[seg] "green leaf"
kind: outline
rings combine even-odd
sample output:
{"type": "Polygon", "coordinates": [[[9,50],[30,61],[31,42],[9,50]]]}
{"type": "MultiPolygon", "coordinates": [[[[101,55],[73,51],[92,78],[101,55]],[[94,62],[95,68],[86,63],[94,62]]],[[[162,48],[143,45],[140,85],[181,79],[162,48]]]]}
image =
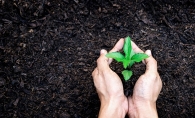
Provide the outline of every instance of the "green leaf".
{"type": "Polygon", "coordinates": [[[147,54],[141,53],[136,53],[138,54],[134,54],[131,59],[131,60],[136,62],[140,62],[144,59],[148,58],[149,56],[147,54]]]}
{"type": "Polygon", "coordinates": [[[116,52],[113,52],[106,54],[106,57],[115,59],[117,62],[123,62],[124,58],[125,59],[124,55],[120,54],[122,53],[116,52]]]}
{"type": "Polygon", "coordinates": [[[130,62],[131,61],[126,59],[124,60],[123,61],[123,67],[126,69],[128,66],[130,62]]]}
{"type": "Polygon", "coordinates": [[[133,74],[133,72],[129,70],[126,70],[122,71],[122,74],[123,76],[126,81],[130,79],[130,78],[133,74]]]}
{"type": "Polygon", "coordinates": [[[124,54],[125,52],[125,57],[126,59],[130,59],[130,55],[132,48],[131,44],[131,40],[129,36],[125,38],[125,42],[123,48],[124,54]]]}
{"type": "Polygon", "coordinates": [[[129,65],[130,68],[134,63],[135,63],[132,59],[129,65]]]}
{"type": "Polygon", "coordinates": [[[134,53],[133,49],[131,49],[130,58],[131,59],[134,54],[135,56],[135,51],[134,53]]]}

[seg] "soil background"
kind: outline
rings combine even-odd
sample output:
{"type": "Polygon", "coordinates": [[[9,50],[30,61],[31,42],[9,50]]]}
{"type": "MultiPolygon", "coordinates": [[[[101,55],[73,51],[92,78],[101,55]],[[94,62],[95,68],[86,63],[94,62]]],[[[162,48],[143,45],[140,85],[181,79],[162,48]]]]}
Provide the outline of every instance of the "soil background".
{"type": "MultiPolygon", "coordinates": [[[[158,63],[158,69],[163,83],[163,87],[157,102],[157,109],[160,118],[195,118],[195,26],[195,0],[54,0],[0,0],[0,118],[6,118],[10,117],[15,118],[49,118],[53,117],[68,118],[93,118],[97,117],[100,104],[92,79],[91,74],[96,65],[96,61],[99,55],[100,49],[110,50],[119,39],[123,37],[130,36],[135,43],[143,50],[151,49],[154,56],[158,63]]],[[[121,78],[123,82],[125,95],[132,95],[133,86],[140,75],[144,73],[145,69],[144,64],[136,64],[133,68],[134,74],[130,81],[124,82],[121,75],[122,65],[112,62],[111,67],[121,78]]]]}

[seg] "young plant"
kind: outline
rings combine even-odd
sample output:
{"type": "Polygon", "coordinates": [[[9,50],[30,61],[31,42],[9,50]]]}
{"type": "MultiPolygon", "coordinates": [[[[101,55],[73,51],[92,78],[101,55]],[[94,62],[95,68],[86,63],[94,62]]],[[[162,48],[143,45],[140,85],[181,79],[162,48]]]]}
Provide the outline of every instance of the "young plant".
{"type": "Polygon", "coordinates": [[[149,56],[147,54],[141,53],[135,53],[132,48],[131,41],[130,37],[129,36],[125,38],[125,41],[123,46],[123,50],[125,55],[121,54],[123,53],[117,52],[113,52],[106,54],[106,57],[115,59],[117,62],[121,62],[123,65],[123,67],[127,70],[123,70],[122,73],[123,76],[126,81],[129,80],[133,73],[130,69],[135,62],[140,62],[144,59],[148,58],[149,56]]]}

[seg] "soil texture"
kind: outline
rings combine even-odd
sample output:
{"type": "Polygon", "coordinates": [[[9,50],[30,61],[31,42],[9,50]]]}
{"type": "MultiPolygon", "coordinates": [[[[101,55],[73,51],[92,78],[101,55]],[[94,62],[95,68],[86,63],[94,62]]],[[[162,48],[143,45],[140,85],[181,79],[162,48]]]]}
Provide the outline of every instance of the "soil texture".
{"type": "MultiPolygon", "coordinates": [[[[93,82],[91,74],[96,65],[96,61],[99,55],[100,49],[110,50],[119,39],[123,37],[130,36],[135,43],[143,50],[151,49],[154,56],[158,63],[158,68],[163,84],[162,90],[157,101],[157,107],[159,118],[195,118],[195,13],[195,0],[96,0],[0,0],[0,118],[31,118],[49,118],[53,117],[66,118],[94,118],[98,116],[100,104],[93,82]]],[[[114,61],[110,66],[121,78],[123,82],[125,95],[127,96],[132,95],[133,88],[136,81],[145,70],[144,64],[137,64],[133,66],[134,74],[130,81],[124,82],[121,74],[122,66],[114,61]]]]}

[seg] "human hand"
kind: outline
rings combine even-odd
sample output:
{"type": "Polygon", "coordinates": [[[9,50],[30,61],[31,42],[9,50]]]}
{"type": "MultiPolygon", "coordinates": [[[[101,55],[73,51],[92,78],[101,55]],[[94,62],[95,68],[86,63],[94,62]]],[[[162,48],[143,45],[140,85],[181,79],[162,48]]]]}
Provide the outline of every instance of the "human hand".
{"type": "MultiPolygon", "coordinates": [[[[124,95],[123,86],[121,80],[117,74],[110,69],[109,65],[112,61],[113,60],[109,59],[104,55],[108,54],[106,50],[101,50],[100,55],[100,56],[97,61],[97,66],[93,72],[92,74],[94,83],[95,86],[99,97],[101,102],[101,106],[99,114],[99,118],[124,118],[128,110],[128,102],[126,96],[124,95]]],[[[121,49],[122,49],[124,41],[123,39],[120,39],[114,47],[110,52],[115,52],[120,50],[121,49]]]]}
{"type": "MultiPolygon", "coordinates": [[[[96,88],[101,102],[101,106],[100,110],[99,117],[110,117],[114,118],[115,117],[117,118],[124,117],[128,109],[128,115],[131,117],[159,117],[157,116],[156,105],[156,101],[162,87],[162,83],[159,75],[157,71],[157,62],[152,56],[150,51],[146,51],[146,54],[150,55],[149,56],[149,58],[145,59],[146,68],[146,72],[139,78],[135,85],[134,89],[133,96],[128,98],[128,102],[123,92],[122,82],[121,81],[117,74],[112,71],[109,67],[109,65],[112,61],[112,59],[105,57],[106,53],[108,53],[104,50],[102,50],[99,58],[97,61],[97,67],[93,72],[92,77],[93,75],[94,83],[96,88]]],[[[114,52],[118,51],[122,49],[124,43],[124,39],[120,39],[114,47],[110,52],[114,52]]],[[[135,52],[137,53],[141,52],[142,53],[144,52],[140,49],[138,47],[133,41],[132,43],[132,47],[135,52]]]]}
{"type": "MultiPolygon", "coordinates": [[[[129,105],[128,112],[129,117],[134,118],[138,118],[142,117],[147,118],[156,118],[158,117],[156,107],[156,101],[161,90],[162,86],[162,82],[157,70],[157,63],[155,59],[153,58],[150,50],[147,50],[145,53],[150,57],[146,59],[145,60],[146,68],[146,72],[142,75],[140,77],[137,81],[134,87],[133,94],[132,96],[128,98],[129,105]]],[[[142,54],[143,52],[142,50],[138,48],[138,46],[133,43],[134,47],[134,51],[137,53],[141,52],[142,54]]]]}

